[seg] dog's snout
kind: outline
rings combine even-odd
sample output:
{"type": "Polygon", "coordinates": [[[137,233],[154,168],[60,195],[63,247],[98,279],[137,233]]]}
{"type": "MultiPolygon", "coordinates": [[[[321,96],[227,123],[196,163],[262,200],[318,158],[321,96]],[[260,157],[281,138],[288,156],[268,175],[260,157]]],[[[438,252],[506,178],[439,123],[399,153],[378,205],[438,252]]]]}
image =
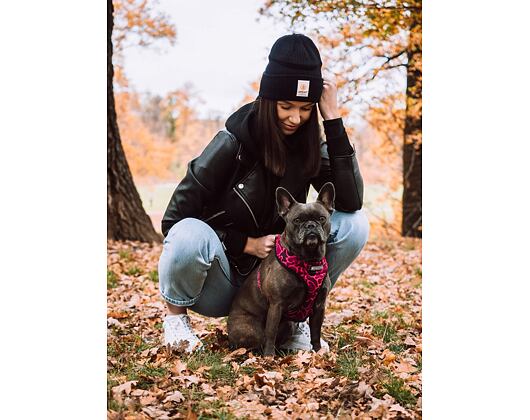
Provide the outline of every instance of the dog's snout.
{"type": "Polygon", "coordinates": [[[317,227],[317,223],[313,221],[308,221],[306,224],[306,229],[313,229],[317,227]]]}

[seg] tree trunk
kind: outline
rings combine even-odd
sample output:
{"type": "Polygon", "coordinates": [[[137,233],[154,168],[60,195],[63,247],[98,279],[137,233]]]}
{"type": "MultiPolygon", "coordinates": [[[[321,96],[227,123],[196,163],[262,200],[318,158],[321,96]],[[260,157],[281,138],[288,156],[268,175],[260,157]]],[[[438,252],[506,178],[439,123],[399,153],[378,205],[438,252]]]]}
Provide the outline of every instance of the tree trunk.
{"type": "Polygon", "coordinates": [[[112,0],[107,0],[107,130],[108,134],[107,143],[107,238],[117,240],[137,240],[143,242],[161,242],[160,235],[155,232],[151,221],[144,209],[139,195],[136,189],[122,146],[117,123],[113,90],[112,42],[111,38],[113,26],[113,9],[112,0]]]}
{"type": "Polygon", "coordinates": [[[407,77],[405,126],[404,131],[403,164],[403,188],[402,211],[402,235],[410,237],[422,237],[422,38],[421,11],[412,15],[416,17],[412,23],[409,34],[407,77]]]}

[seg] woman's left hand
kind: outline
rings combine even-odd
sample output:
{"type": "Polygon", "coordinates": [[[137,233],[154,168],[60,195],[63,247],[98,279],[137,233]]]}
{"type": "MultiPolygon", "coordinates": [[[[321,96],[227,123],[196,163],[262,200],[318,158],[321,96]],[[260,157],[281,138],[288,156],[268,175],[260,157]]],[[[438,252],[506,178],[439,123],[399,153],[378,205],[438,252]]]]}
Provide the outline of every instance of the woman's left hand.
{"type": "Polygon", "coordinates": [[[338,109],[337,96],[337,89],[336,85],[332,80],[324,78],[323,90],[318,106],[323,119],[328,120],[335,119],[340,117],[338,109]]]}

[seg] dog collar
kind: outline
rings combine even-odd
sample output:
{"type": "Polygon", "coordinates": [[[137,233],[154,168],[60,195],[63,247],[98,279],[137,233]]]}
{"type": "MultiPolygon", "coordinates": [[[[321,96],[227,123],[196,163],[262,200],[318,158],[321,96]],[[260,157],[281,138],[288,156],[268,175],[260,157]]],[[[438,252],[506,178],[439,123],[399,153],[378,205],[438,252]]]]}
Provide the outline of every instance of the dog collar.
{"type": "MultiPolygon", "coordinates": [[[[289,320],[299,322],[306,320],[313,313],[313,304],[319,290],[328,272],[328,264],[326,258],[315,261],[304,261],[297,256],[289,252],[281,243],[281,235],[277,235],[275,239],[275,254],[277,259],[281,265],[295,274],[302,280],[307,287],[307,291],[305,301],[297,309],[288,311],[287,315],[289,320]]],[[[261,291],[261,280],[260,271],[258,268],[257,279],[258,287],[261,291]]]]}

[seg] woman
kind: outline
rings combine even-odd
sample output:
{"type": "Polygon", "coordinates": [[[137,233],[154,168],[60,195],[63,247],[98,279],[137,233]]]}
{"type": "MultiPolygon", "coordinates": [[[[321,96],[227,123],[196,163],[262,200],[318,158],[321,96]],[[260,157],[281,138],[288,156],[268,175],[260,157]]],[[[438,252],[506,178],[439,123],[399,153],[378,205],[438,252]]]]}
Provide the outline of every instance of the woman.
{"type": "MultiPolygon", "coordinates": [[[[362,210],[363,185],[354,150],[350,144],[338,112],[336,86],[330,81],[322,79],[320,53],[310,38],[300,34],[291,34],[279,38],[270,50],[269,61],[260,83],[259,97],[255,101],[242,107],[228,118],[225,130],[219,132],[198,158],[190,161],[186,175],[173,194],[162,221],[162,230],[165,237],[163,250],[159,264],[160,291],[167,304],[168,314],[164,321],[165,343],[177,344],[188,340],[187,352],[203,346],[190,326],[187,308],[206,316],[220,317],[228,315],[232,299],[245,278],[273,248],[275,234],[283,232],[285,223],[276,210],[275,191],[278,186],[286,188],[298,202],[305,202],[311,184],[318,191],[325,182],[332,181],[335,187],[335,210],[331,218],[332,226],[326,253],[332,286],[340,275],[355,259],[367,241],[369,227],[367,219],[362,210]],[[322,115],[326,142],[321,141],[317,111],[322,115]]],[[[292,339],[281,348],[311,350],[308,323],[299,323],[292,339]]],[[[322,348],[330,348],[322,339],[322,348]]]]}

